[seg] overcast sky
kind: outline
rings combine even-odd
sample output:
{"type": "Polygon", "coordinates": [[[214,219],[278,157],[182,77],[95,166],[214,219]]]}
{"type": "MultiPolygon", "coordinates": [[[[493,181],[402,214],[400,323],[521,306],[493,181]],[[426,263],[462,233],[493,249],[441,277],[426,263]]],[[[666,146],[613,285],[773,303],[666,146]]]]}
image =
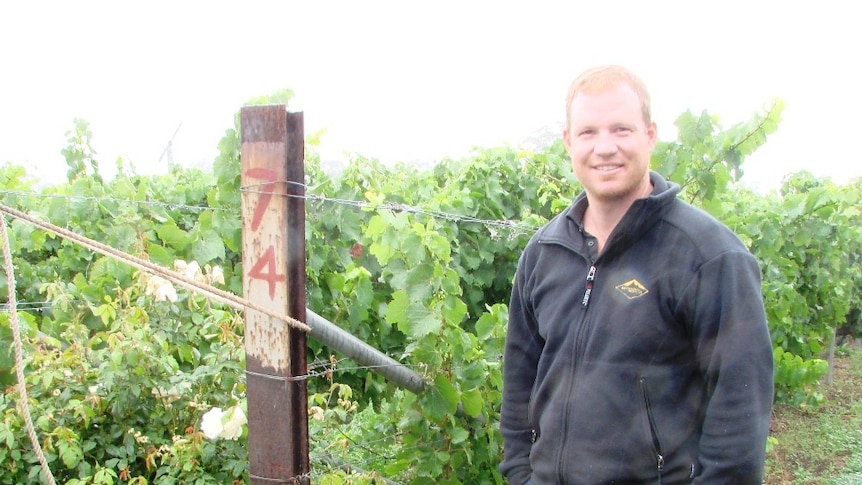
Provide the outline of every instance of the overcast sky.
{"type": "Polygon", "coordinates": [[[862,107],[858,77],[862,34],[852,2],[702,1],[433,1],[429,2],[287,1],[204,2],[151,0],[144,2],[4,2],[0,9],[0,162],[10,161],[36,169],[35,175],[63,178],[66,167],[60,154],[74,117],[89,120],[100,165],[110,170],[119,155],[131,161],[141,174],[165,169],[159,158],[180,124],[173,145],[173,161],[192,166],[215,156],[217,143],[244,101],[288,87],[297,93],[291,109],[304,111],[306,134],[325,128],[321,150],[324,159],[343,159],[348,152],[391,161],[435,160],[466,155],[472,146],[518,145],[535,130],[563,121],[565,93],[571,78],[590,65],[622,63],[641,75],[650,87],[661,139],[673,138],[673,120],[686,109],[716,113],[725,126],[747,119],[776,96],[788,104],[779,130],[744,167],[750,184],[775,188],[785,173],[805,169],[840,182],[862,173],[854,127],[862,107]]]}

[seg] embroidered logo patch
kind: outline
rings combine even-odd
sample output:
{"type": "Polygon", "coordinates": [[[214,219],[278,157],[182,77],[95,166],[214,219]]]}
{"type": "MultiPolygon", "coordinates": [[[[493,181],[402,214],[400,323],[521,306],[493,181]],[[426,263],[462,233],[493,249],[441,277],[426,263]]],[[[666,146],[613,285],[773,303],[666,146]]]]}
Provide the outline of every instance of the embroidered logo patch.
{"type": "Polygon", "coordinates": [[[648,291],[641,283],[634,279],[631,280],[615,287],[615,288],[622,293],[629,299],[634,299],[642,296],[648,293],[648,291]]]}

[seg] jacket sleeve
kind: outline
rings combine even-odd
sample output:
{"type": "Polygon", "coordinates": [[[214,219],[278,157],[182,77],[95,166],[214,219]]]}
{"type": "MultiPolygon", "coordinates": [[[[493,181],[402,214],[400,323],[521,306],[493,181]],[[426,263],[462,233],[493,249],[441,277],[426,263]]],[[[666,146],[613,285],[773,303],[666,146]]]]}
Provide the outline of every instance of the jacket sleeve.
{"type": "Polygon", "coordinates": [[[707,398],[699,453],[700,473],[693,482],[700,485],[729,484],[762,484],[766,445],[773,401],[773,352],[761,294],[760,271],[754,257],[746,251],[738,250],[723,253],[702,265],[686,293],[692,336],[701,373],[707,384],[707,398]]]}
{"type": "Polygon", "coordinates": [[[503,361],[503,392],[500,428],[504,443],[504,457],[500,467],[501,473],[508,478],[509,485],[522,485],[531,478],[530,454],[533,432],[529,416],[529,405],[532,388],[536,377],[538,361],[541,350],[540,340],[536,331],[536,324],[529,304],[524,301],[524,280],[523,255],[516,276],[509,308],[509,319],[503,361]]]}

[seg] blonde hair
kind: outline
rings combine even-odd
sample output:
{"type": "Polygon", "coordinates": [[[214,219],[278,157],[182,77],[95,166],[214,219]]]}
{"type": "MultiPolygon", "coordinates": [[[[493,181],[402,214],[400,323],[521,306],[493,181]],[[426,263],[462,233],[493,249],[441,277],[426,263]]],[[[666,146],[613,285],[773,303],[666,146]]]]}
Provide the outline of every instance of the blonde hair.
{"type": "Polygon", "coordinates": [[[648,126],[651,122],[651,112],[649,92],[644,82],[634,73],[623,67],[615,65],[596,66],[580,74],[571,84],[569,88],[566,103],[566,124],[568,128],[570,121],[570,109],[573,99],[580,93],[596,94],[602,91],[622,84],[630,86],[640,98],[644,121],[648,126]]]}

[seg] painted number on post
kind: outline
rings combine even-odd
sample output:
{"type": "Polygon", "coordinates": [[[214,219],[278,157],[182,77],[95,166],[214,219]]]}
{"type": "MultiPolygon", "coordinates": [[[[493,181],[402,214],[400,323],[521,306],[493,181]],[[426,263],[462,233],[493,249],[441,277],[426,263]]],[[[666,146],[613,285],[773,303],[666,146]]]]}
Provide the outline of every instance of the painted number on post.
{"type": "MultiPolygon", "coordinates": [[[[270,245],[253,265],[248,274],[250,278],[262,280],[268,282],[268,291],[270,299],[274,298],[277,283],[286,282],[286,275],[278,273],[278,266],[276,262],[274,245],[270,245]]],[[[264,181],[260,185],[260,193],[253,214],[251,226],[253,231],[257,230],[271,201],[275,184],[276,172],[272,170],[263,168],[253,168],[245,173],[251,178],[264,181]]]]}
{"type": "Polygon", "coordinates": [[[260,185],[259,198],[254,210],[251,230],[256,231],[259,227],[267,208],[272,200],[272,193],[275,187],[276,172],[270,169],[262,168],[253,168],[246,172],[247,176],[251,178],[264,181],[260,185]]]}
{"type": "Polygon", "coordinates": [[[274,251],[274,248],[271,244],[264,253],[249,271],[249,277],[255,279],[266,281],[268,284],[270,299],[273,299],[275,295],[276,284],[286,281],[286,275],[278,273],[274,251]]]}

